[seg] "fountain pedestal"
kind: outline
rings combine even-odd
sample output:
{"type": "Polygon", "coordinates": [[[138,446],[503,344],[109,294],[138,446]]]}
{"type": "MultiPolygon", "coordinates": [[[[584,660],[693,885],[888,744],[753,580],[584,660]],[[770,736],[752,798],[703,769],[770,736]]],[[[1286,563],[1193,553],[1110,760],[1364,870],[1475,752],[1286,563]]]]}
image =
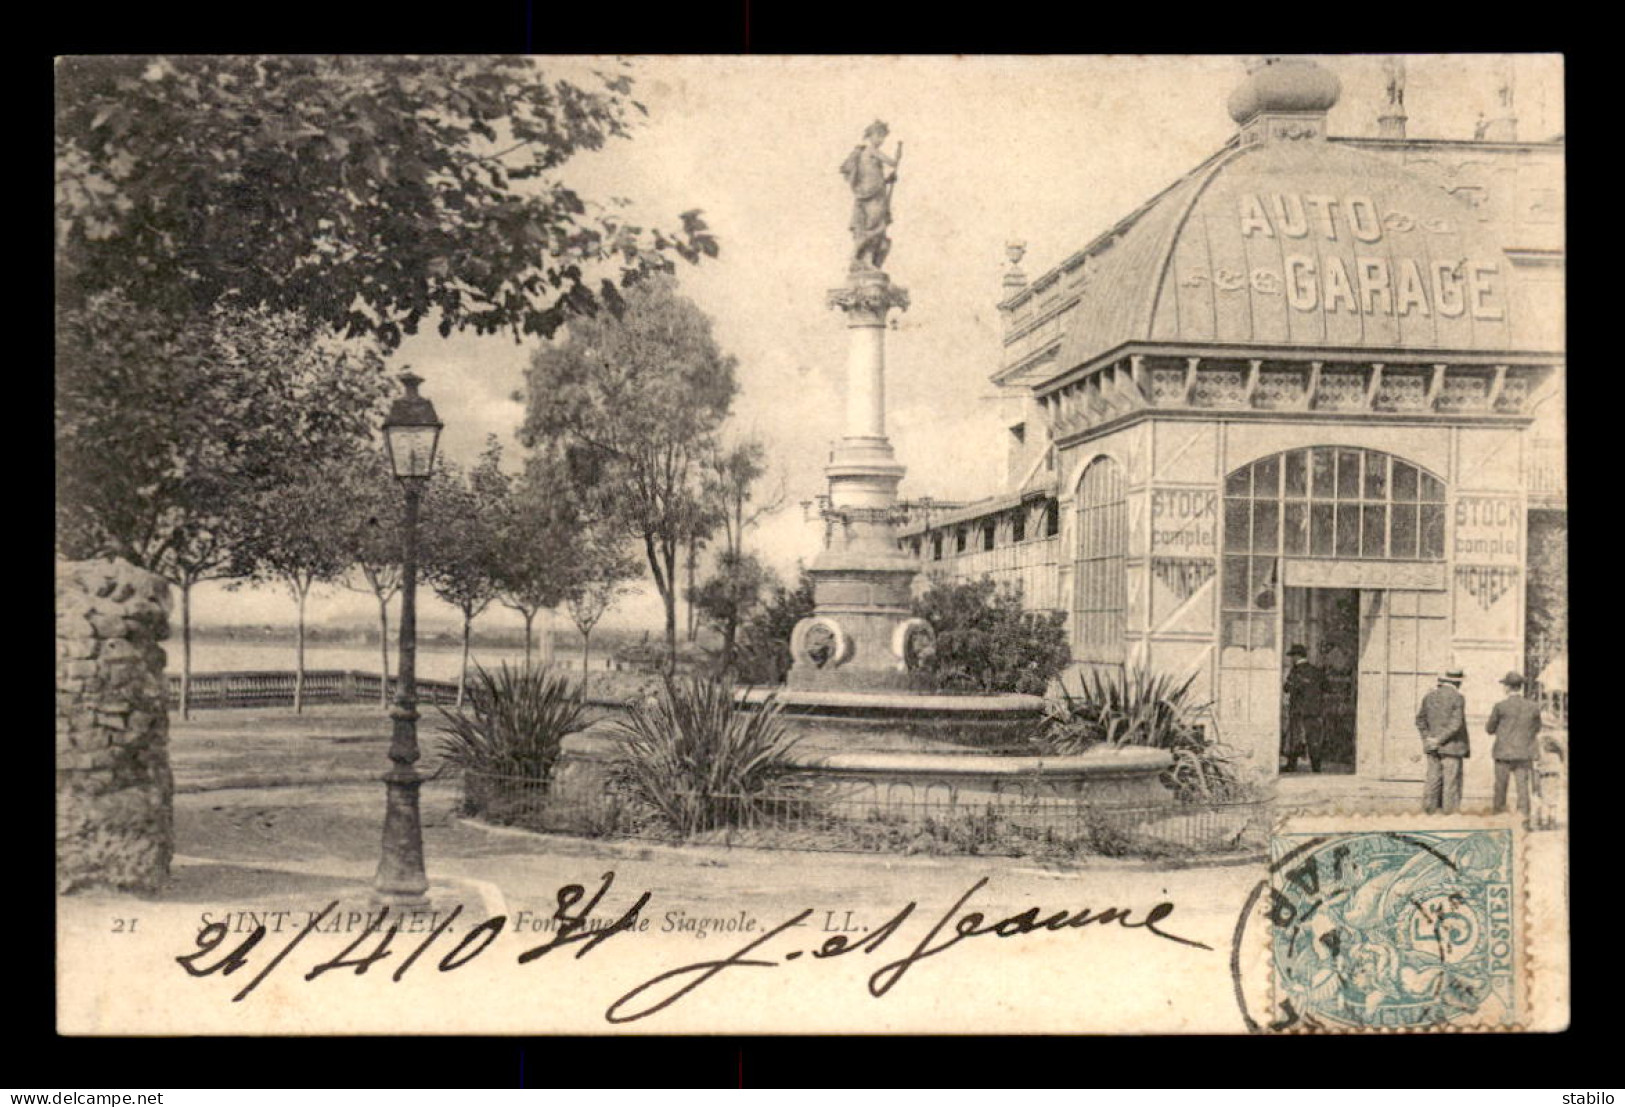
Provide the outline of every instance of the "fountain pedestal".
{"type": "Polygon", "coordinates": [[[787,678],[788,689],[835,692],[921,692],[929,686],[913,669],[919,651],[928,647],[933,634],[929,625],[909,614],[917,561],[896,546],[897,487],[905,473],[886,435],[884,378],[886,317],[892,308],[907,309],[908,294],[879,269],[853,269],[846,285],[828,293],[828,304],[844,312],[850,337],[847,383],[846,433],[832,451],[826,473],[829,485],[826,546],[808,569],[814,583],[815,613],[796,626],[791,639],[793,666],[787,678]]]}

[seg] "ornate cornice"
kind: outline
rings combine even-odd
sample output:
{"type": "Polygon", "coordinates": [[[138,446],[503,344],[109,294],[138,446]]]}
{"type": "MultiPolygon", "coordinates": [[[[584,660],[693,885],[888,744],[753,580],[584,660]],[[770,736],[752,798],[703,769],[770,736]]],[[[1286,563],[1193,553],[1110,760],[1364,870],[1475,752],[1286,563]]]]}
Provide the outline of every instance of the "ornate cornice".
{"type": "Polygon", "coordinates": [[[861,311],[883,316],[889,309],[895,307],[906,311],[909,306],[909,295],[906,289],[883,282],[865,281],[831,290],[827,293],[826,302],[827,306],[841,309],[846,312],[861,311]]]}

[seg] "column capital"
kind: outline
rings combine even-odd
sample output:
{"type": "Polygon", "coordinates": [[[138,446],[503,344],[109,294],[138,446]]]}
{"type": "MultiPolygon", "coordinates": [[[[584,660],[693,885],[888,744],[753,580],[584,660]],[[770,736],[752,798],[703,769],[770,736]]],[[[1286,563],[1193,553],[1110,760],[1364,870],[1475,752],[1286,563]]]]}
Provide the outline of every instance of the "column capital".
{"type": "Polygon", "coordinates": [[[894,307],[907,311],[910,302],[907,290],[891,284],[884,274],[879,274],[879,280],[855,277],[851,284],[827,291],[826,306],[839,309],[849,314],[856,313],[874,316],[877,323],[882,322],[888,310],[894,307]]]}

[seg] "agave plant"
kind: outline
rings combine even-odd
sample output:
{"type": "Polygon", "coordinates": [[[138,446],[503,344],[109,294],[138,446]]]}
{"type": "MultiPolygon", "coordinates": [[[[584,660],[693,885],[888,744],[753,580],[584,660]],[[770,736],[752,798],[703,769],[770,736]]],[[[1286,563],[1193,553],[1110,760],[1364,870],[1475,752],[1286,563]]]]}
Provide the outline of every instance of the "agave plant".
{"type": "Polygon", "coordinates": [[[1112,747],[1139,746],[1173,749],[1199,741],[1192,719],[1206,711],[1208,704],[1196,702],[1193,692],[1195,673],[1182,680],[1167,674],[1154,674],[1143,668],[1084,671],[1080,678],[1080,693],[1075,696],[1062,684],[1061,695],[1047,704],[1046,744],[1057,752],[1074,753],[1099,744],[1112,747]]]}
{"type": "Polygon", "coordinates": [[[1060,696],[1048,701],[1040,743],[1049,752],[1071,754],[1095,747],[1149,746],[1169,751],[1174,760],[1161,779],[1185,802],[1220,802],[1255,798],[1256,786],[1248,781],[1241,754],[1212,735],[1211,704],[1194,696],[1195,674],[1182,679],[1137,668],[1123,671],[1091,671],[1080,677],[1080,693],[1075,696],[1063,686],[1060,696]]]}
{"type": "Polygon", "coordinates": [[[696,677],[667,678],[659,694],[633,706],[627,719],[616,722],[620,747],[614,772],[618,785],[680,834],[689,835],[743,822],[766,798],[782,773],[783,759],[797,740],[786,730],[777,701],[771,697],[752,710],[737,710],[732,685],[719,680],[696,677]]]}
{"type": "Polygon", "coordinates": [[[516,667],[504,663],[494,672],[477,666],[467,707],[454,712],[440,709],[445,721],[441,729],[440,751],[446,763],[463,769],[471,801],[478,790],[475,779],[499,777],[519,778],[545,786],[550,780],[565,737],[587,728],[581,687],[569,678],[548,668],[516,667]]]}

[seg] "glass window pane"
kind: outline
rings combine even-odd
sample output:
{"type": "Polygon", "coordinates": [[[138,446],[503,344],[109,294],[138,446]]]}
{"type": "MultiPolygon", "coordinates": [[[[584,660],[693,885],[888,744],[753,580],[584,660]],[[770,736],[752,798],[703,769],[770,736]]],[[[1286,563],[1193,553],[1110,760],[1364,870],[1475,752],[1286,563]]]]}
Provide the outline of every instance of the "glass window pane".
{"type": "Polygon", "coordinates": [[[1421,556],[1425,558],[1443,558],[1445,545],[1444,506],[1439,504],[1422,504],[1421,509],[1421,556]]]}
{"type": "Polygon", "coordinates": [[[1251,617],[1250,647],[1255,650],[1262,649],[1272,649],[1275,645],[1275,620],[1273,616],[1263,615],[1256,615],[1251,617]]]}
{"type": "Polygon", "coordinates": [[[1367,505],[1362,508],[1361,556],[1367,558],[1382,558],[1387,556],[1386,543],[1386,518],[1387,508],[1382,505],[1367,505]]]}
{"type": "Polygon", "coordinates": [[[1273,455],[1259,461],[1254,464],[1253,493],[1254,498],[1280,498],[1280,461],[1278,455],[1273,455]]]}
{"type": "Polygon", "coordinates": [[[1247,614],[1238,612],[1225,612],[1222,619],[1223,643],[1224,647],[1239,647],[1246,650],[1249,643],[1249,625],[1250,618],[1247,614]]]}
{"type": "Polygon", "coordinates": [[[1226,494],[1244,496],[1249,495],[1251,490],[1251,478],[1252,466],[1246,466],[1230,474],[1226,482],[1226,494]]]}
{"type": "Polygon", "coordinates": [[[1311,503],[1311,553],[1320,556],[1331,556],[1334,552],[1333,538],[1334,534],[1334,506],[1328,503],[1311,503]]]}
{"type": "Polygon", "coordinates": [[[1278,528],[1279,520],[1279,502],[1272,500],[1255,500],[1253,504],[1252,527],[1252,548],[1254,552],[1277,552],[1279,548],[1278,528]]]}
{"type": "Polygon", "coordinates": [[[1393,500],[1403,502],[1414,502],[1418,497],[1418,482],[1419,474],[1415,467],[1396,459],[1393,463],[1393,500]]]}
{"type": "Polygon", "coordinates": [[[1441,481],[1429,474],[1422,472],[1421,477],[1420,499],[1426,502],[1442,502],[1444,498],[1444,489],[1441,481]]]}
{"type": "Polygon", "coordinates": [[[1225,540],[1224,549],[1228,552],[1244,552],[1248,551],[1249,517],[1249,500],[1226,499],[1225,504],[1225,540]]]}
{"type": "Polygon", "coordinates": [[[1303,497],[1307,495],[1308,487],[1308,459],[1306,450],[1294,450],[1285,455],[1284,473],[1285,495],[1289,497],[1303,497]]]}
{"type": "Polygon", "coordinates": [[[1362,461],[1361,452],[1356,450],[1339,450],[1337,464],[1337,495],[1339,499],[1358,499],[1361,487],[1362,461]]]}
{"type": "Polygon", "coordinates": [[[1418,507],[1414,504],[1397,504],[1392,507],[1391,524],[1391,557],[1403,559],[1409,559],[1417,557],[1418,543],[1418,507]]]}
{"type": "Polygon", "coordinates": [[[1312,451],[1312,493],[1315,498],[1332,498],[1334,491],[1334,466],[1335,454],[1331,449],[1317,448],[1312,451]]]}
{"type": "Polygon", "coordinates": [[[1278,579],[1277,560],[1273,558],[1264,558],[1254,557],[1251,562],[1251,569],[1249,581],[1249,605],[1252,609],[1262,611],[1272,611],[1277,607],[1278,579]]]}
{"type": "Polygon", "coordinates": [[[1388,492],[1388,455],[1368,451],[1365,455],[1365,476],[1364,497],[1369,500],[1386,500],[1388,492]]]}
{"type": "Polygon", "coordinates": [[[1309,522],[1307,504],[1300,502],[1287,502],[1284,506],[1284,522],[1283,545],[1284,552],[1290,555],[1302,554],[1308,551],[1308,528],[1309,522]]]}
{"type": "Polygon", "coordinates": [[[1248,559],[1244,556],[1228,556],[1224,558],[1223,597],[1223,607],[1228,610],[1242,610],[1247,608],[1248,568],[1248,559]]]}
{"type": "Polygon", "coordinates": [[[1339,503],[1336,508],[1336,534],[1335,551],[1338,556],[1357,557],[1359,553],[1359,544],[1360,510],[1358,505],[1339,503]]]}

